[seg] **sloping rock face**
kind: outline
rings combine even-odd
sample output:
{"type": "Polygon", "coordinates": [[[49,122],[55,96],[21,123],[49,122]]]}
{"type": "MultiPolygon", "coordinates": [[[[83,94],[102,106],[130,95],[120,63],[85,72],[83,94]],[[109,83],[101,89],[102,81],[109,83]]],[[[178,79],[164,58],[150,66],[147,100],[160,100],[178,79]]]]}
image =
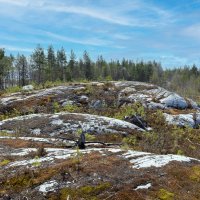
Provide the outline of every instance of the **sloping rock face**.
{"type": "Polygon", "coordinates": [[[40,104],[47,104],[55,101],[59,103],[67,102],[67,99],[71,101],[75,104],[92,104],[92,96],[88,90],[88,86],[92,90],[104,90],[104,97],[102,91],[102,100],[108,95],[117,95],[116,102],[119,104],[123,104],[127,102],[133,102],[138,101],[142,102],[146,106],[150,107],[171,108],[183,109],[192,108],[197,109],[198,107],[196,103],[189,99],[185,99],[177,94],[166,90],[163,88],[150,84],[143,83],[130,81],[131,82],[110,82],[110,84],[102,83],[97,83],[79,84],[64,86],[60,86],[48,89],[34,91],[27,93],[17,93],[6,96],[0,98],[0,102],[1,108],[0,112],[3,112],[3,109],[10,108],[11,110],[12,106],[18,107],[26,105],[27,107],[32,101],[32,105],[29,106],[36,106],[40,104]]]}
{"type": "Polygon", "coordinates": [[[172,115],[165,113],[164,114],[164,115],[166,119],[166,121],[170,124],[176,125],[180,127],[185,127],[198,128],[198,127],[200,123],[200,113],[181,114],[177,115],[172,115]]]}
{"type": "Polygon", "coordinates": [[[0,96],[0,117],[8,118],[0,121],[0,200],[9,199],[17,200],[21,199],[42,200],[48,199],[53,200],[80,199],[89,200],[100,199],[118,200],[173,199],[177,200],[200,199],[200,160],[191,157],[199,158],[199,141],[198,130],[190,129],[174,129],[174,126],[167,125],[157,110],[162,111],[167,122],[183,127],[187,126],[196,128],[200,123],[200,115],[198,105],[190,99],[186,99],[176,94],[154,85],[137,82],[108,82],[104,83],[95,82],[91,83],[80,83],[62,86],[36,91],[29,88],[21,93],[0,96]],[[152,126],[152,129],[144,126],[145,130],[132,123],[135,116],[142,122],[143,117],[131,113],[127,118],[130,122],[104,116],[115,116],[111,111],[121,112],[138,101],[145,107],[145,115],[149,114],[144,121],[152,126]],[[86,149],[82,150],[76,148],[80,130],[86,133],[86,149]]]}
{"type": "MultiPolygon", "coordinates": [[[[119,199],[124,199],[127,195],[127,199],[136,199],[140,200],[147,199],[162,199],[160,192],[164,190],[166,194],[170,194],[179,200],[184,194],[184,199],[194,199],[200,196],[199,192],[200,186],[198,183],[198,174],[196,174],[200,168],[200,161],[189,157],[177,155],[160,155],[144,152],[129,150],[123,150],[118,147],[104,148],[100,147],[92,148],[91,147],[84,150],[68,149],[49,147],[44,148],[46,153],[43,157],[32,157],[38,153],[38,148],[26,148],[30,145],[24,143],[23,138],[20,139],[24,146],[23,148],[14,148],[14,144],[9,144],[13,147],[7,146],[6,152],[3,148],[3,143],[0,144],[0,158],[8,156],[11,161],[0,167],[0,176],[1,180],[0,189],[0,198],[5,199],[6,196],[14,200],[20,199],[24,197],[35,200],[38,199],[66,199],[69,195],[73,199],[85,199],[85,200],[97,198],[103,200],[107,198],[112,200],[119,199]],[[185,183],[187,186],[187,190],[183,190],[185,183]],[[5,180],[1,175],[5,175],[5,180]],[[115,195],[113,196],[113,190],[115,195]]],[[[40,142],[46,142],[41,138],[40,142]]],[[[35,142],[40,140],[36,138],[35,142]]]]}
{"type": "MultiPolygon", "coordinates": [[[[163,88],[150,84],[138,82],[130,81],[125,81],[121,82],[114,82],[102,83],[98,82],[74,84],[35,91],[31,91],[19,93],[15,93],[7,96],[0,97],[0,115],[7,114],[11,113],[11,115],[16,112],[25,115],[32,113],[44,113],[49,114],[55,112],[56,106],[61,108],[77,106],[83,110],[81,112],[87,113],[89,109],[93,109],[95,111],[101,111],[113,107],[117,108],[122,106],[126,104],[131,104],[135,102],[140,102],[143,106],[153,110],[161,110],[164,112],[169,109],[188,110],[192,110],[191,115],[199,112],[199,108],[196,102],[195,102],[190,99],[184,98],[177,94],[166,90],[163,88]]],[[[199,121],[198,120],[194,123],[185,123],[186,127],[189,124],[189,126],[193,127],[198,125],[199,121]]],[[[171,123],[178,125],[182,123],[176,123],[171,120],[170,124],[171,123]]],[[[182,115],[179,117],[177,117],[182,119],[184,115],[182,115]]],[[[169,123],[169,114],[167,120],[169,123]]],[[[188,118],[186,116],[183,118],[188,118]]]]}
{"type": "Polygon", "coordinates": [[[152,108],[172,108],[183,109],[192,108],[197,109],[198,107],[196,103],[190,99],[185,99],[177,94],[166,90],[163,88],[150,84],[143,83],[139,82],[118,82],[114,84],[120,88],[119,97],[119,102],[127,101],[128,102],[132,102],[139,101],[143,103],[143,105],[152,108]]]}
{"type": "Polygon", "coordinates": [[[98,116],[94,115],[75,113],[71,113],[63,112],[64,113],[50,114],[35,114],[17,117],[1,121],[0,124],[0,130],[5,131],[9,133],[16,133],[20,131],[24,135],[28,134],[37,135],[51,135],[51,136],[55,135],[75,133],[80,129],[85,132],[93,134],[103,134],[110,133],[126,135],[129,133],[136,131],[145,131],[133,124],[124,121],[111,118],[98,116]]]}

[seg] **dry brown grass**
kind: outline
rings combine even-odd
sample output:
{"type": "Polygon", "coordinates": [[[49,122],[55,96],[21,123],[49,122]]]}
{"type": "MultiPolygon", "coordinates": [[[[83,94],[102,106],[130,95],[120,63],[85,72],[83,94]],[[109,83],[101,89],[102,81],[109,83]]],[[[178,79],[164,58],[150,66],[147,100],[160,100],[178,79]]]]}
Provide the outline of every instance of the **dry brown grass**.
{"type": "Polygon", "coordinates": [[[17,139],[1,139],[1,143],[7,146],[14,148],[35,148],[46,147],[44,148],[49,147],[54,147],[54,145],[52,144],[47,144],[39,142],[31,141],[30,141],[19,139],[15,138],[17,139]]]}
{"type": "Polygon", "coordinates": [[[180,109],[169,109],[164,111],[166,112],[164,113],[172,114],[172,115],[187,114],[192,113],[196,113],[196,110],[192,109],[178,110],[180,109]]]}

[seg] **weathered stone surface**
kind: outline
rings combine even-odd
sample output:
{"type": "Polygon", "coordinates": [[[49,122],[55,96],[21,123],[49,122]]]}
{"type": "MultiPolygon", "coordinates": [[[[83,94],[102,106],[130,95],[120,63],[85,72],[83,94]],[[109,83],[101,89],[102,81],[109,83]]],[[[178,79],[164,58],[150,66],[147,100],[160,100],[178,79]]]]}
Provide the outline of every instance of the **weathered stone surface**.
{"type": "Polygon", "coordinates": [[[164,113],[164,115],[166,119],[166,121],[170,124],[176,125],[181,127],[185,127],[189,126],[187,127],[195,128],[199,126],[200,124],[200,113],[196,113],[184,114],[171,115],[171,114],[164,113]]]}
{"type": "Polygon", "coordinates": [[[22,89],[24,91],[30,91],[34,89],[34,86],[32,85],[25,85],[27,86],[23,86],[22,89]]]}
{"type": "MultiPolygon", "coordinates": [[[[144,168],[149,168],[153,167],[160,168],[174,161],[179,162],[192,162],[200,163],[200,160],[184,156],[168,154],[169,155],[160,155],[144,152],[134,151],[132,150],[124,151],[118,148],[91,148],[93,149],[87,148],[89,149],[82,150],[80,151],[84,154],[90,153],[96,151],[102,153],[102,154],[107,151],[110,152],[114,153],[120,157],[124,159],[128,159],[130,162],[133,168],[137,169],[144,168]]],[[[76,150],[72,149],[50,148],[46,148],[45,150],[47,153],[44,158],[39,159],[38,162],[51,162],[52,160],[59,159],[66,159],[72,157],[77,153],[76,150]]],[[[21,156],[27,155],[32,151],[37,151],[37,149],[35,148],[22,148],[17,150],[13,150],[13,152],[9,155],[18,156],[16,155],[21,156]]],[[[20,166],[32,164],[34,162],[34,158],[30,160],[25,160],[21,161],[13,162],[8,165],[8,167],[16,166],[20,166]]]]}
{"type": "MultiPolygon", "coordinates": [[[[114,90],[118,91],[118,99],[116,99],[116,102],[131,102],[140,101],[145,105],[153,108],[158,107],[166,108],[168,107],[180,109],[194,108],[198,108],[197,104],[193,101],[189,99],[185,99],[177,94],[168,91],[163,88],[150,84],[142,83],[140,82],[129,81],[125,82],[111,82],[115,87],[107,91],[108,93],[114,90]]],[[[52,88],[35,91],[32,92],[32,94],[25,94],[17,93],[9,95],[5,97],[0,97],[0,104],[4,105],[11,105],[16,102],[20,103],[24,102],[25,103],[32,99],[48,97],[53,97],[51,98],[59,99],[59,102],[65,100],[66,98],[70,101],[76,101],[85,104],[92,103],[89,97],[83,93],[88,85],[91,87],[101,87],[105,84],[102,83],[98,84],[87,83],[89,84],[79,84],[64,86],[60,86],[52,88]],[[80,96],[74,94],[80,92],[80,96]],[[69,97],[72,99],[68,99],[69,97]]]]}
{"type": "MultiPolygon", "coordinates": [[[[68,85],[55,87],[36,91],[32,91],[28,93],[16,93],[1,97],[0,98],[0,114],[6,114],[10,112],[12,113],[16,110],[24,114],[33,113],[51,113],[54,109],[54,102],[58,103],[60,107],[64,107],[67,105],[74,105],[80,107],[84,107],[84,112],[87,112],[87,109],[91,108],[99,111],[104,110],[113,106],[119,107],[125,104],[129,104],[138,101],[145,107],[154,110],[160,109],[164,112],[170,108],[182,110],[187,109],[199,110],[197,103],[190,99],[186,99],[175,93],[167,91],[163,88],[150,84],[138,82],[130,81],[115,82],[113,81],[108,83],[100,83],[96,82],[90,83],[77,83],[73,85],[68,85]],[[96,95],[92,94],[96,92],[96,95]]],[[[184,120],[181,121],[184,123],[184,120]]]]}
{"type": "Polygon", "coordinates": [[[89,98],[87,96],[83,95],[79,98],[79,103],[84,104],[88,104],[89,100],[89,98]]]}
{"type": "Polygon", "coordinates": [[[90,107],[95,109],[99,109],[103,107],[103,102],[100,100],[95,100],[97,101],[92,101],[90,107]]]}
{"type": "MultiPolygon", "coordinates": [[[[39,114],[25,115],[0,121],[0,177],[1,181],[0,188],[0,199],[7,196],[14,200],[26,198],[34,200],[43,199],[60,199],[60,195],[65,199],[74,197],[66,194],[71,191],[70,195],[79,194],[85,191],[83,199],[90,199],[94,197],[100,199],[142,199],[161,199],[159,194],[161,187],[173,193],[176,199],[199,199],[200,191],[199,179],[200,161],[193,157],[199,158],[199,150],[198,135],[198,130],[192,130],[193,135],[187,138],[180,138],[180,142],[176,144],[178,138],[173,138],[172,135],[167,135],[174,127],[163,125],[164,130],[171,129],[166,134],[160,133],[155,124],[158,116],[155,110],[162,110],[167,122],[175,125],[195,127],[200,123],[200,117],[197,104],[191,100],[183,98],[177,94],[151,84],[124,81],[104,83],[95,82],[62,86],[42,90],[18,93],[0,97],[0,114],[15,110],[20,111],[31,109],[39,114]],[[72,113],[64,112],[52,114],[53,105],[59,110],[67,107],[71,109],[78,108],[81,112],[100,113],[109,116],[110,111],[117,112],[123,110],[120,106],[126,104],[133,103],[138,100],[146,107],[153,110],[145,110],[146,120],[156,129],[152,132],[146,133],[143,129],[133,124],[135,120],[130,118],[132,123],[107,117],[80,113],[72,113]],[[96,136],[87,135],[86,140],[86,149],[80,150],[73,148],[77,143],[77,133],[80,129],[96,136]],[[20,185],[20,188],[15,187],[17,182],[21,183],[21,177],[28,178],[28,185],[20,185]],[[126,150],[129,143],[141,151],[126,150]],[[94,143],[93,138],[104,143],[94,143]],[[45,154],[39,154],[43,146],[45,154]],[[173,154],[180,154],[184,153],[187,157],[173,154]],[[92,197],[88,198],[90,189],[92,197]],[[99,188],[106,188],[99,192],[99,188]]],[[[147,128],[143,121],[141,127],[147,128]]],[[[74,199],[80,199],[76,195],[74,199]]],[[[162,125],[157,126],[162,128],[163,120],[162,125]]]]}
{"type": "Polygon", "coordinates": [[[86,114],[72,113],[62,112],[64,113],[50,114],[35,114],[24,116],[17,117],[5,120],[0,122],[0,130],[9,131],[13,131],[22,130],[24,133],[21,134],[38,134],[57,135],[63,133],[67,134],[69,133],[76,132],[80,129],[85,132],[89,132],[92,134],[116,133],[121,134],[127,134],[136,130],[140,131],[144,131],[144,130],[131,123],[124,121],[111,118],[93,115],[86,114]]]}
{"type": "MultiPolygon", "coordinates": [[[[198,192],[199,186],[195,178],[199,178],[197,173],[196,177],[193,170],[200,168],[200,161],[196,159],[184,156],[168,154],[170,155],[161,155],[130,150],[123,150],[119,148],[110,148],[88,148],[77,153],[77,149],[49,148],[44,149],[46,153],[43,157],[31,158],[31,153],[33,154],[37,152],[37,148],[33,148],[7,149],[7,151],[2,152],[2,148],[0,148],[1,155],[12,157],[12,161],[0,168],[1,174],[5,174],[8,176],[15,177],[17,172],[19,175],[21,170],[26,172],[24,173],[32,173],[36,176],[36,171],[38,173],[49,169],[48,174],[49,179],[42,179],[43,175],[41,173],[40,182],[32,185],[20,188],[21,189],[20,193],[13,190],[9,193],[12,199],[16,200],[20,198],[25,194],[27,198],[34,199],[43,199],[47,198],[49,194],[59,194],[63,188],[76,189],[80,187],[89,188],[101,184],[108,183],[114,188],[118,188],[119,192],[123,191],[127,194],[127,188],[130,187],[132,192],[131,194],[142,200],[141,196],[144,195],[151,198],[152,190],[157,193],[160,188],[165,188],[167,183],[170,187],[171,192],[174,186],[168,183],[172,181],[179,185],[183,183],[187,183],[187,187],[181,187],[181,194],[188,194],[188,188],[193,191],[198,192]],[[82,167],[78,173],[70,168],[70,172],[68,172],[67,162],[72,158],[77,160],[81,153],[81,161],[79,165],[82,167]],[[176,169],[178,175],[174,176],[176,169]],[[192,178],[190,174],[192,174],[194,178],[192,178]],[[61,165],[65,168],[60,168],[61,165]]],[[[110,187],[107,187],[106,198],[111,196],[110,187]]],[[[193,193],[189,193],[193,198],[193,193]]],[[[176,187],[174,191],[178,191],[176,187]]],[[[34,175],[30,178],[33,179],[34,175]]]]}
{"type": "Polygon", "coordinates": [[[119,93],[119,102],[123,101],[126,102],[133,102],[137,101],[141,102],[144,106],[155,109],[161,109],[172,108],[183,109],[192,108],[196,109],[198,108],[197,104],[193,101],[189,99],[185,99],[177,94],[166,90],[163,88],[150,84],[143,83],[137,82],[118,82],[114,84],[118,87],[123,88],[119,93]]]}

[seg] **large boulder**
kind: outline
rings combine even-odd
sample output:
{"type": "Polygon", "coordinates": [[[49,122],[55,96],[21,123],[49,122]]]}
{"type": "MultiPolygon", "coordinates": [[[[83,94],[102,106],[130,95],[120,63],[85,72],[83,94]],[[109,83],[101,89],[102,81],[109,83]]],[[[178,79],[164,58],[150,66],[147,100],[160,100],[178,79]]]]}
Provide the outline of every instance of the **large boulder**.
{"type": "Polygon", "coordinates": [[[22,90],[25,91],[30,91],[34,89],[34,86],[32,85],[26,85],[22,87],[22,90]]]}
{"type": "Polygon", "coordinates": [[[195,113],[183,114],[179,114],[175,115],[164,113],[165,118],[168,123],[171,124],[176,125],[180,127],[186,127],[197,128],[200,124],[200,113],[195,113]]]}
{"type": "Polygon", "coordinates": [[[168,96],[160,100],[160,104],[161,103],[167,106],[168,107],[176,108],[180,109],[184,109],[188,107],[188,104],[184,98],[175,93],[173,93],[168,96]]]}

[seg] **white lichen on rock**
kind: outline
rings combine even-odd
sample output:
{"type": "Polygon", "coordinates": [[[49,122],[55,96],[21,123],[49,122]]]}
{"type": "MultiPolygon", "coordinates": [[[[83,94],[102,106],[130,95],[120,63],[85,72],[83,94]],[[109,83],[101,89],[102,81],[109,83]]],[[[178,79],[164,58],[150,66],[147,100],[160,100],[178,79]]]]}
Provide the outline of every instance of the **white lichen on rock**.
{"type": "Polygon", "coordinates": [[[188,127],[186,126],[190,127],[194,128],[194,127],[199,125],[200,123],[200,113],[196,113],[182,114],[173,115],[165,113],[164,112],[164,116],[167,122],[170,124],[176,125],[182,127],[188,127]]]}
{"type": "MultiPolygon", "coordinates": [[[[115,155],[129,160],[132,165],[133,170],[134,169],[146,168],[157,167],[162,167],[168,164],[173,161],[182,162],[189,162],[193,161],[200,162],[199,160],[192,158],[184,156],[176,155],[168,154],[170,155],[158,155],[150,153],[145,152],[141,152],[129,150],[123,153],[123,151],[119,148],[89,148],[84,150],[79,151],[83,154],[87,154],[93,152],[98,152],[102,154],[102,156],[104,156],[109,152],[115,153],[115,155]]],[[[12,162],[6,167],[15,167],[19,166],[32,165],[33,168],[35,162],[42,164],[44,162],[55,162],[56,159],[66,159],[71,158],[77,156],[77,150],[75,149],[71,149],[51,148],[45,148],[46,153],[48,154],[43,157],[35,159],[23,160],[12,162]]],[[[25,148],[26,149],[21,149],[21,153],[24,153],[29,151],[25,148]]],[[[19,149],[16,153],[20,154],[19,149]]],[[[37,150],[35,149],[30,149],[35,151],[37,150]]],[[[17,154],[12,154],[15,155],[17,154]]]]}
{"type": "Polygon", "coordinates": [[[57,181],[53,180],[46,182],[39,186],[38,188],[39,192],[46,193],[52,191],[56,190],[55,189],[58,185],[57,181]]]}
{"type": "Polygon", "coordinates": [[[152,186],[151,183],[148,183],[143,185],[137,186],[134,190],[148,189],[152,186]]]}
{"type": "Polygon", "coordinates": [[[184,162],[191,162],[193,160],[197,160],[189,157],[177,155],[157,155],[151,154],[153,155],[146,155],[135,159],[131,159],[130,162],[134,165],[131,167],[138,169],[143,168],[158,167],[162,167],[168,164],[173,161],[184,162]]]}

